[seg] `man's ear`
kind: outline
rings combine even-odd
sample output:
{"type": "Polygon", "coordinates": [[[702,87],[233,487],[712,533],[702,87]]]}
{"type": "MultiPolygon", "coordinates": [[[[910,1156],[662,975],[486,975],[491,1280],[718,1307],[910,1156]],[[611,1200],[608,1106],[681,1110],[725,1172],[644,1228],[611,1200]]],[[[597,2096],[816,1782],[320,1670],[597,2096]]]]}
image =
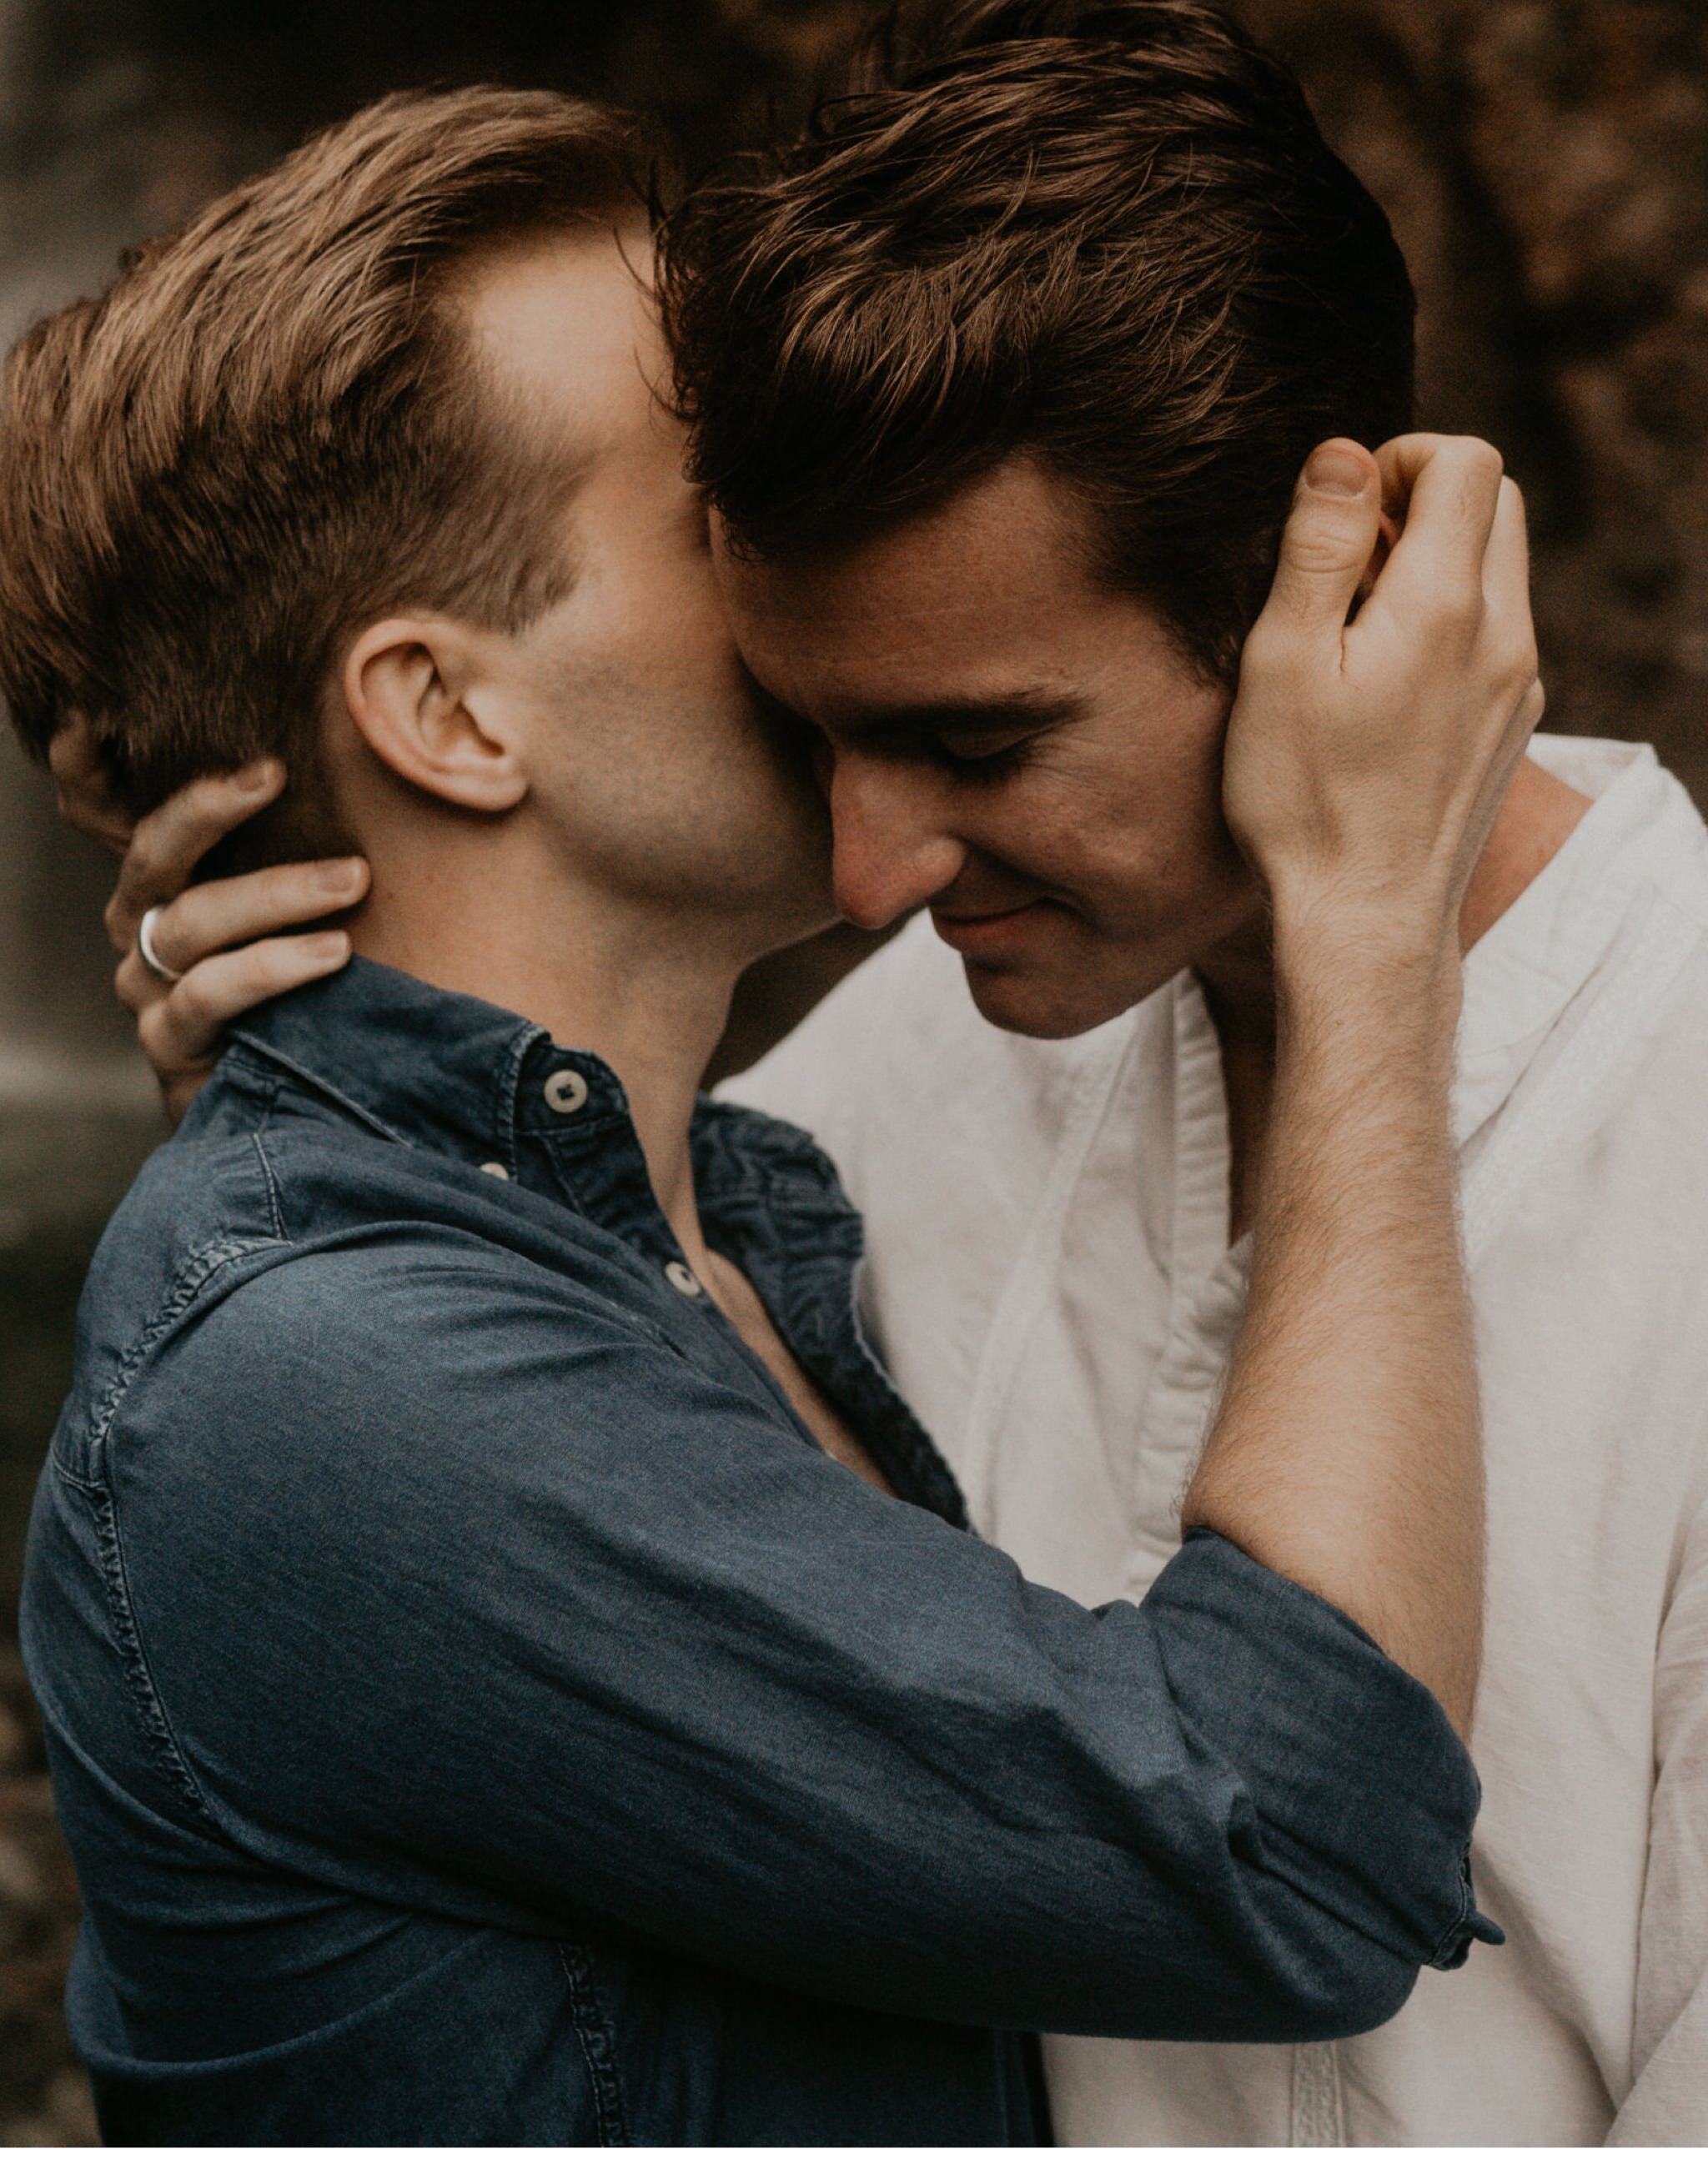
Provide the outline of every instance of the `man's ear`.
{"type": "Polygon", "coordinates": [[[512,810],[529,787],[504,700],[481,670],[480,634],[446,619],[423,617],[389,618],[366,628],[344,659],[341,686],[350,719],[375,755],[398,777],[444,801],[477,813],[497,814],[512,810]]]}

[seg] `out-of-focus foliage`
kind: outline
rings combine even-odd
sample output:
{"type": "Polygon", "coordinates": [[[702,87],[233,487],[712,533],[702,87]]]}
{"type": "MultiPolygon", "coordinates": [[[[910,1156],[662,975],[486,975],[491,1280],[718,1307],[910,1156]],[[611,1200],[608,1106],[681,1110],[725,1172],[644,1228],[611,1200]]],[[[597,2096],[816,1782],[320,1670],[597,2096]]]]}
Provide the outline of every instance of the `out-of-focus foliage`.
{"type": "Polygon", "coordinates": [[[1553,727],[1646,738],[1708,800],[1708,738],[1700,717],[1708,676],[1708,10],[1685,0],[1243,0],[1243,17],[1294,60],[1332,141],[1385,204],[1411,262],[1422,299],[1422,396],[1429,423],[1486,434],[1503,448],[1530,498],[1536,547],[1536,593],[1553,727]]]}

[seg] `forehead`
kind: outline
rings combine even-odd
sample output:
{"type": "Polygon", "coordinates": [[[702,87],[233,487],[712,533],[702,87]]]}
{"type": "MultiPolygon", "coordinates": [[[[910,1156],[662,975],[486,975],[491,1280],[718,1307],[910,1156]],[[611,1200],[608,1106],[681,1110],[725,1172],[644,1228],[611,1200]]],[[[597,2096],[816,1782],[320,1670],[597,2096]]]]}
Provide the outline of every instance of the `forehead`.
{"type": "Polygon", "coordinates": [[[718,574],[738,643],[751,670],[779,699],[823,722],[873,708],[920,706],[936,700],[998,700],[1018,690],[1084,693],[1113,666],[1178,674],[1180,666],[1159,615],[1141,600],[1113,591],[1094,575],[1089,516],[1070,489],[1027,460],[1015,457],[938,504],[847,547],[750,562],[718,540],[718,574]]]}

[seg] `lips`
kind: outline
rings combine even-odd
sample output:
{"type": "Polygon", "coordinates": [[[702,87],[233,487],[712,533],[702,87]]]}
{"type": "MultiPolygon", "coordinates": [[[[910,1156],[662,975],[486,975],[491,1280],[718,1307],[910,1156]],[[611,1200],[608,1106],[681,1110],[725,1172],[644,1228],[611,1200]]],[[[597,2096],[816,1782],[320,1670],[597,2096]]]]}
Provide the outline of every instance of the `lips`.
{"type": "Polygon", "coordinates": [[[938,935],[946,943],[964,953],[995,956],[1008,950],[1024,939],[1039,914],[1048,905],[1040,900],[987,913],[949,912],[933,908],[931,913],[938,935]]]}

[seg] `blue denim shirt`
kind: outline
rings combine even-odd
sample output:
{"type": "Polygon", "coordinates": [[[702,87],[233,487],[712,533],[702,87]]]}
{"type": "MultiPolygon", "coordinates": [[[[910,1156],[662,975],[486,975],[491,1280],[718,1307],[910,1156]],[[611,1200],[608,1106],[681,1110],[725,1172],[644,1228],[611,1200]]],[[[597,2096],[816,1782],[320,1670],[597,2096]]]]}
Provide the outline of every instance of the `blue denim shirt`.
{"type": "Polygon", "coordinates": [[[844,1411],[904,1500],[891,1500],[820,1451],[765,1368],[695,1285],[654,1198],[616,1076],[515,1016],[361,962],[259,1014],[118,1212],[96,1259],[81,1311],[76,1370],[34,1515],[23,1623],[62,1814],[87,1901],[68,2004],[112,2142],[1015,2143],[1047,2137],[1027,2030],[1269,2041],[1334,2036],[1391,2016],[1423,1963],[1453,1966],[1479,1933],[1464,1864],[1478,1795],[1472,1769],[1435,1702],[1343,1616],[1211,1536],[1190,1541],[1144,1602],[1090,1611],[1034,1584],[966,1529],[956,1484],[862,1340],[854,1297],[861,1232],[827,1162],[805,1136],[733,1106],[702,1106],[693,1146],[707,1237],[748,1273],[800,1362],[844,1411]]]}

